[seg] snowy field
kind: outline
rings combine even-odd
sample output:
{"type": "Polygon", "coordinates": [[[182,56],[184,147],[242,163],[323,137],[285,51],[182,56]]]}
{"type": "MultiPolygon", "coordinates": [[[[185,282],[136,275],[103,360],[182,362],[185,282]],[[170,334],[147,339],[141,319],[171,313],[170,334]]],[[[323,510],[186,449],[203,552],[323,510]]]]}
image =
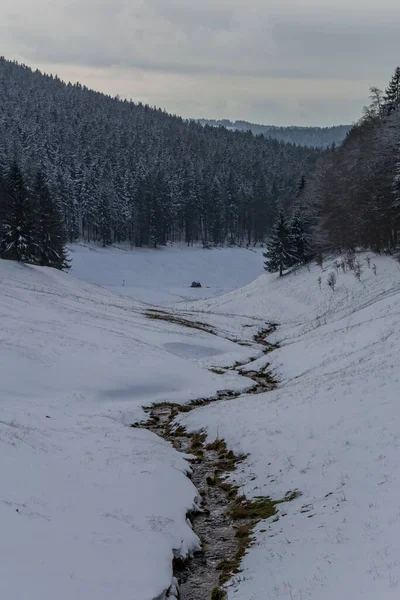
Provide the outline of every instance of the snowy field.
{"type": "Polygon", "coordinates": [[[156,401],[185,402],[195,398],[212,396],[224,388],[248,389],[253,382],[232,372],[223,377],[209,372],[209,367],[247,358],[251,350],[209,334],[146,318],[143,305],[54,270],[0,261],[0,313],[1,317],[0,372],[0,598],[7,600],[69,600],[73,598],[85,600],[150,600],[161,597],[171,584],[173,551],[178,557],[198,547],[198,541],[185,519],[186,512],[197,504],[197,492],[185,474],[189,467],[184,458],[151,432],[126,427],[145,416],[141,407],[156,401]]]}
{"type": "Polygon", "coordinates": [[[263,272],[262,249],[230,248],[218,248],[209,250],[198,247],[180,246],[153,248],[102,248],[98,245],[84,245],[74,244],[69,246],[72,263],[71,273],[80,279],[106,287],[112,291],[151,304],[164,305],[186,300],[207,298],[229,292],[250,283],[263,272]],[[202,283],[202,289],[191,289],[192,280],[202,283]]]}
{"type": "Polygon", "coordinates": [[[207,427],[209,439],[224,438],[232,449],[250,454],[236,479],[247,496],[270,495],[277,500],[295,488],[303,494],[299,499],[281,506],[279,520],[258,525],[256,540],[244,560],[243,571],[229,589],[229,600],[357,600],[396,599],[400,597],[400,368],[400,267],[392,258],[372,257],[377,268],[376,275],[368,268],[365,256],[360,258],[363,272],[359,282],[352,271],[337,274],[337,289],[333,292],[326,283],[327,274],[336,269],[329,264],[323,272],[317,266],[280,278],[266,274],[242,291],[185,308],[210,313],[210,320],[240,331],[242,315],[250,314],[283,324],[269,340],[280,343],[280,348],[251,365],[263,366],[268,361],[281,383],[276,391],[213,404],[180,417],[180,421],[192,430],[207,427]],[[322,279],[321,291],[318,285],[319,275],[322,279]]]}
{"type": "Polygon", "coordinates": [[[247,369],[263,368],[267,363],[281,383],[276,391],[214,403],[178,417],[191,431],[206,428],[209,439],[224,438],[231,449],[250,454],[234,476],[246,496],[269,495],[276,499],[297,488],[302,497],[280,506],[280,520],[259,523],[254,543],[243,561],[243,571],[228,585],[228,600],[355,600],[398,599],[400,594],[400,369],[400,265],[390,257],[372,257],[376,275],[361,255],[361,282],[349,271],[338,274],[335,292],[325,282],[334,265],[304,269],[281,278],[264,274],[248,285],[224,295],[216,295],[250,279],[251,265],[239,262],[254,254],[259,268],[260,255],[247,250],[221,250],[218,274],[204,292],[212,296],[197,302],[180,302],[191,295],[183,284],[197,278],[204,282],[211,264],[204,257],[220,251],[168,249],[160,251],[161,261],[146,252],[103,251],[74,246],[74,275],[0,261],[0,314],[2,323],[0,353],[0,529],[0,597],[9,600],[104,600],[163,600],[172,578],[171,558],[197,548],[199,543],[184,515],[198,503],[197,492],[185,474],[190,467],[181,455],[152,433],[127,426],[144,417],[142,407],[157,401],[185,402],[227,389],[246,390],[253,383],[232,371],[222,375],[208,369],[258,357],[247,369]],[[151,303],[181,301],[171,309],[215,326],[218,336],[145,317],[146,304],[113,293],[123,276],[128,294],[151,303]],[[242,346],[226,339],[248,340],[267,322],[281,323],[269,340],[281,346],[265,356],[259,347],[242,346]],[[128,273],[135,262],[137,278],[128,284],[128,273]],[[85,276],[103,288],[84,282],[85,276]]]}

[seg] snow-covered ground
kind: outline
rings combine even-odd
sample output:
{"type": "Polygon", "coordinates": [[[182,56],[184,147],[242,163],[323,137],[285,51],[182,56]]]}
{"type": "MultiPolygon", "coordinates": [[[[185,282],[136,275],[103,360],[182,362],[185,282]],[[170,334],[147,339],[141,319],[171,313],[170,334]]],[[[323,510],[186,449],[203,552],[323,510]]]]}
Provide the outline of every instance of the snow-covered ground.
{"type": "Polygon", "coordinates": [[[72,275],[0,261],[0,313],[2,322],[0,352],[0,597],[9,600],[128,599],[151,600],[161,595],[171,582],[171,554],[194,549],[198,543],[184,515],[196,502],[196,491],[185,475],[189,463],[166,443],[149,432],[125,426],[143,417],[142,406],[157,401],[185,402],[191,399],[214,395],[218,389],[245,389],[251,382],[231,371],[221,376],[208,369],[258,357],[247,369],[269,365],[281,383],[276,391],[211,404],[178,417],[190,430],[207,429],[209,438],[224,437],[230,448],[250,455],[234,476],[247,496],[269,495],[276,499],[297,488],[303,496],[280,507],[280,519],[258,524],[256,540],[243,561],[243,571],[229,587],[229,600],[355,600],[398,599],[400,591],[400,265],[390,257],[372,257],[376,275],[361,255],[361,282],[350,271],[338,274],[335,292],[325,283],[334,264],[301,270],[281,278],[265,274],[239,290],[194,302],[181,302],[171,309],[215,326],[221,337],[146,317],[141,302],[112,293],[107,287],[153,303],[168,303],[203,293],[210,297],[251,281],[253,274],[247,254],[255,256],[254,277],[260,272],[261,254],[237,249],[218,251],[172,249],[125,252],[74,246],[72,275]],[[222,336],[247,341],[268,322],[281,323],[270,339],[281,347],[263,356],[258,348],[237,345],[222,336]],[[211,287],[191,292],[186,286],[196,279],[211,287]],[[83,282],[85,278],[104,287],[83,282]]]}
{"type": "Polygon", "coordinates": [[[103,249],[99,245],[89,244],[84,245],[74,244],[69,246],[73,275],[83,280],[100,285],[120,294],[132,297],[143,302],[164,305],[190,299],[202,299],[223,294],[250,283],[262,273],[263,269],[262,249],[258,248],[218,248],[210,250],[197,247],[178,246],[154,248],[143,248],[115,247],[103,249]],[[191,284],[194,280],[202,283],[202,288],[191,289],[191,284]]]}
{"type": "Polygon", "coordinates": [[[185,402],[191,399],[213,395],[221,388],[248,388],[253,382],[231,372],[226,377],[209,372],[211,366],[247,359],[251,350],[207,333],[147,318],[143,313],[145,306],[54,270],[0,261],[0,532],[0,597],[5,600],[69,600],[73,598],[85,600],[151,600],[160,596],[171,584],[173,550],[179,555],[197,547],[199,542],[186,521],[186,511],[193,508],[198,494],[185,474],[189,464],[170,445],[149,432],[126,426],[144,417],[142,406],[157,401],[185,402]]]}
{"type": "Polygon", "coordinates": [[[376,274],[367,266],[365,255],[360,257],[363,273],[359,282],[352,271],[337,274],[337,287],[333,292],[326,283],[327,275],[336,268],[328,263],[323,272],[316,266],[280,278],[266,274],[244,289],[220,298],[184,307],[188,310],[210,312],[210,320],[240,331],[242,314],[282,323],[270,340],[282,346],[257,362],[259,367],[268,362],[281,383],[277,391],[212,404],[180,417],[180,421],[193,431],[206,426],[210,438],[223,437],[232,449],[250,454],[236,478],[247,496],[269,495],[276,499],[297,488],[303,495],[293,502],[281,505],[279,521],[259,524],[255,542],[244,559],[243,570],[229,590],[229,599],[244,600],[368,600],[399,598],[400,592],[400,313],[400,266],[390,257],[373,257],[371,265],[376,263],[376,274]],[[319,275],[322,279],[321,291],[318,285],[319,275]]]}

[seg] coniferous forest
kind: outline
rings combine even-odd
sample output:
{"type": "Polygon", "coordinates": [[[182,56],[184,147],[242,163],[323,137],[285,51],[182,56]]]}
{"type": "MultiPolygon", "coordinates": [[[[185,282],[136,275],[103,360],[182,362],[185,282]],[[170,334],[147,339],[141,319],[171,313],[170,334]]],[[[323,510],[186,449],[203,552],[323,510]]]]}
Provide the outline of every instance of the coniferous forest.
{"type": "Polygon", "coordinates": [[[333,145],[338,145],[343,141],[351,127],[350,125],[341,125],[328,127],[294,126],[281,127],[273,125],[263,125],[240,120],[236,121],[232,121],[225,119],[216,120],[206,119],[198,119],[202,125],[211,125],[215,127],[224,127],[231,130],[236,130],[245,132],[250,131],[256,135],[263,135],[267,138],[275,139],[290,143],[318,148],[326,148],[333,145]]]}
{"type": "Polygon", "coordinates": [[[36,172],[30,188],[26,186],[22,172],[17,162],[13,162],[7,170],[4,178],[0,179],[0,257],[27,263],[53,267],[59,269],[65,269],[69,267],[65,248],[66,236],[62,218],[47,185],[44,171],[40,169],[36,172]]]}
{"type": "Polygon", "coordinates": [[[181,241],[191,244],[254,244],[267,242],[266,270],[281,271],[324,252],[370,248],[377,252],[393,252],[398,248],[400,221],[400,67],[396,70],[385,91],[371,87],[371,102],[340,145],[323,150],[288,144],[249,132],[239,132],[183,120],[158,109],[94,92],[78,84],[66,84],[57,78],[0,58],[0,256],[63,269],[66,265],[64,243],[78,239],[106,244],[127,241],[133,246],[152,245],[181,241]]]}
{"type": "Polygon", "coordinates": [[[61,216],[68,240],[99,241],[105,245],[116,242],[128,241],[134,246],[163,244],[168,241],[202,242],[206,244],[253,244],[263,242],[270,232],[280,204],[286,205],[297,189],[299,179],[321,154],[319,150],[288,144],[247,133],[229,131],[222,128],[206,127],[132,101],[123,101],[90,90],[79,84],[65,84],[56,77],[46,75],[2,58],[0,62],[0,172],[5,179],[13,161],[18,164],[28,190],[32,189],[38,168],[42,169],[45,182],[61,216]]]}

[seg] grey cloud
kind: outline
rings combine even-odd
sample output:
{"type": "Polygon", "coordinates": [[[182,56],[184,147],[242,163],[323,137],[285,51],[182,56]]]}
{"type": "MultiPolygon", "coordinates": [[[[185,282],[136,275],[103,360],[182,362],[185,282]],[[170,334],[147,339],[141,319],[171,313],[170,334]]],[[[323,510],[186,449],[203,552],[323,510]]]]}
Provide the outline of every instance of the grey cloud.
{"type": "MultiPolygon", "coordinates": [[[[309,106],[313,106],[310,117],[321,109],[326,112],[326,122],[339,101],[343,115],[354,115],[353,100],[360,102],[360,94],[354,95],[346,103],[343,93],[339,100],[332,91],[330,104],[323,90],[309,83],[320,81],[321,88],[329,81],[361,81],[367,97],[369,83],[381,85],[387,80],[400,56],[400,17],[393,0],[383,0],[379,11],[373,9],[372,0],[353,0],[336,0],[335,9],[322,6],[315,0],[287,0],[284,5],[276,0],[204,0],[200,2],[191,0],[38,0],[34,4],[29,0],[14,0],[13,6],[0,24],[4,52],[35,64],[59,65],[61,70],[74,65],[78,74],[85,65],[95,69],[130,69],[155,75],[162,73],[172,81],[177,75],[185,79],[201,78],[201,85],[212,94],[213,84],[207,77],[219,76],[226,84],[227,93],[236,93],[240,98],[251,97],[252,90],[243,91],[241,82],[250,76],[265,81],[265,106],[253,93],[253,100],[243,104],[243,118],[262,120],[261,113],[270,111],[282,120],[280,107],[287,111],[287,103],[275,100],[273,86],[280,86],[282,80],[293,79],[292,89],[285,88],[281,95],[297,99],[296,118],[308,118],[307,105],[302,114],[301,104],[309,86],[309,106]]],[[[229,102],[224,104],[223,93],[208,97],[208,111],[229,109],[229,102]]],[[[183,87],[176,89],[175,99],[176,112],[183,105],[179,97],[183,87]]],[[[126,89],[116,89],[115,93],[126,94],[126,89]]],[[[194,108],[196,101],[187,98],[194,108]]]]}
{"type": "Polygon", "coordinates": [[[400,20],[400,14],[397,19],[384,26],[378,22],[374,27],[371,23],[366,24],[325,22],[312,25],[308,23],[288,22],[282,22],[275,25],[275,33],[281,44],[285,48],[284,55],[288,58],[292,56],[294,65],[301,69],[302,64],[304,73],[310,76],[324,76],[346,78],[352,79],[356,77],[367,78],[380,77],[388,64],[392,71],[400,58],[400,40],[399,36],[400,20]]]}
{"type": "Polygon", "coordinates": [[[149,0],[148,5],[152,7],[154,11],[174,25],[190,29],[229,30],[232,25],[234,18],[234,10],[232,6],[227,4],[218,5],[215,1],[208,1],[189,3],[185,0],[171,0],[169,3],[164,0],[149,0]]]}

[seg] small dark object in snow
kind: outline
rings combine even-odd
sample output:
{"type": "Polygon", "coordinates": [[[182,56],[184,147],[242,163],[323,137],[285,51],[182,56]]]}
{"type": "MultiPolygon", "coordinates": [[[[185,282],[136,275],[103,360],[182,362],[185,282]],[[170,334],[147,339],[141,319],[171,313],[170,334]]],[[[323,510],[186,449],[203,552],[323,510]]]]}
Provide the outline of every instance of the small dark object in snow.
{"type": "Polygon", "coordinates": [[[191,287],[194,288],[200,288],[202,287],[200,282],[192,282],[191,287]]]}
{"type": "Polygon", "coordinates": [[[48,419],[52,418],[50,416],[46,415],[46,418],[48,419]]]}

